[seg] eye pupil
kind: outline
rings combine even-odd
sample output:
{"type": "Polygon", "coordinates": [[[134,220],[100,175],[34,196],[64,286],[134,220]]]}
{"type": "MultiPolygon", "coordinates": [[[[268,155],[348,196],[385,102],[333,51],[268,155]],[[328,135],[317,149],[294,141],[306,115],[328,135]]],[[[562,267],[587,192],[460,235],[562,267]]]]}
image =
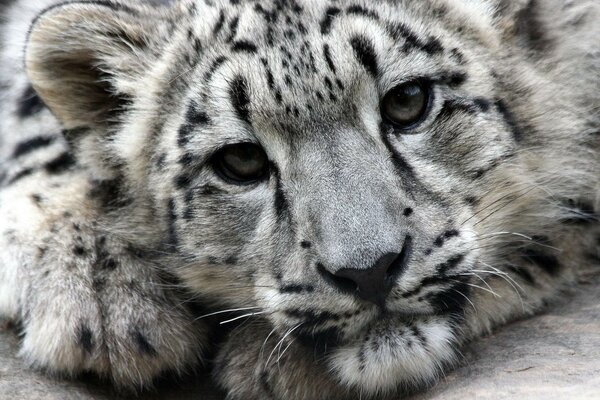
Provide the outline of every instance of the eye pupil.
{"type": "Polygon", "coordinates": [[[268,169],[268,159],[264,151],[261,147],[251,143],[242,143],[227,146],[220,150],[214,157],[214,167],[216,171],[222,178],[231,183],[240,184],[249,184],[262,179],[267,175],[268,169]]]}
{"type": "Polygon", "coordinates": [[[383,118],[388,122],[395,126],[405,129],[419,122],[425,115],[428,107],[430,94],[428,88],[418,82],[410,82],[398,86],[386,94],[382,100],[381,109],[383,118]]]}

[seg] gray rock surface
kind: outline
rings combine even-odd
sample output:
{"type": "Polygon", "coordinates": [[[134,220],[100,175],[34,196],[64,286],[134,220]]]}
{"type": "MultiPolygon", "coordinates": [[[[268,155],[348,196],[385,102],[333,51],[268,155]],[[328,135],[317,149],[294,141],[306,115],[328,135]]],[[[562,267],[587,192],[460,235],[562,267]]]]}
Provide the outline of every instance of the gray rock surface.
{"type": "MultiPolygon", "coordinates": [[[[591,275],[583,280],[579,287],[563,301],[550,307],[545,313],[533,318],[513,323],[499,330],[496,334],[476,341],[465,349],[462,366],[450,373],[436,386],[416,396],[410,400],[521,399],[600,399],[600,275],[591,275]]],[[[108,388],[92,381],[77,381],[55,380],[25,368],[17,356],[18,339],[12,331],[0,329],[0,399],[51,400],[106,400],[122,399],[108,388]]],[[[182,400],[194,399],[211,400],[223,399],[208,384],[200,379],[187,379],[176,383],[163,383],[154,392],[144,394],[139,398],[151,400],[157,399],[182,400]]]]}

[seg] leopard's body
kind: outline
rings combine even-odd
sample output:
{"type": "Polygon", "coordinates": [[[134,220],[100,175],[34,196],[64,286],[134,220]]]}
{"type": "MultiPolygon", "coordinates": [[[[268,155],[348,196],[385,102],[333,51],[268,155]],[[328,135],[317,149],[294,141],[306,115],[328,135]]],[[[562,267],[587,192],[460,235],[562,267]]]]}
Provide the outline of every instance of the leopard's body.
{"type": "Polygon", "coordinates": [[[592,0],[573,1],[429,0],[421,2],[373,0],[182,0],[164,8],[132,0],[36,1],[17,0],[4,9],[0,77],[0,314],[23,323],[23,359],[52,373],[96,372],[123,387],[144,387],[165,370],[186,371],[201,363],[202,349],[208,347],[208,327],[186,306],[192,296],[211,306],[206,313],[244,321],[220,344],[212,373],[231,399],[331,399],[380,398],[434,382],[443,370],[457,361],[459,345],[509,320],[532,314],[573,285],[580,271],[600,264],[600,5],[592,0]],[[251,142],[260,145],[270,160],[268,177],[242,186],[217,174],[211,157],[226,145],[251,142]],[[425,117],[415,127],[399,130],[381,117],[380,99],[393,88],[414,79],[428,84],[432,92],[425,117]],[[360,279],[370,280],[384,258],[396,255],[387,293],[372,301],[360,279]]]}

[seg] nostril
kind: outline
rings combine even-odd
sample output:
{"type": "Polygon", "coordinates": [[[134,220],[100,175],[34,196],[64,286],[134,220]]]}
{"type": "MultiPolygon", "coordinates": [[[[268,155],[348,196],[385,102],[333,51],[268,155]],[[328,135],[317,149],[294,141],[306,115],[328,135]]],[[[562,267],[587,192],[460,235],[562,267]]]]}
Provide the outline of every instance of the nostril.
{"type": "Polygon", "coordinates": [[[358,286],[356,282],[351,279],[335,275],[327,270],[321,263],[317,263],[317,269],[320,274],[326,282],[327,281],[330,285],[337,287],[340,290],[346,293],[354,293],[358,290],[358,286]]]}
{"type": "Polygon", "coordinates": [[[386,272],[386,280],[392,282],[400,275],[404,272],[408,263],[410,256],[412,252],[412,238],[409,234],[405,238],[402,249],[400,253],[393,261],[389,266],[386,272]]]}

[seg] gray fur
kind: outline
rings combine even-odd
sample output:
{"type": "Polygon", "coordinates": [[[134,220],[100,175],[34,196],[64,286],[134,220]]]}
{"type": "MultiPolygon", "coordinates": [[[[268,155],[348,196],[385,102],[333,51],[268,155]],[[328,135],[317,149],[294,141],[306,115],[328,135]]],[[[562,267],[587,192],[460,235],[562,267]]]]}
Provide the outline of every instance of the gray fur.
{"type": "Polygon", "coordinates": [[[217,356],[213,374],[232,399],[328,399],[381,397],[432,383],[457,357],[458,346],[504,322],[533,313],[572,284],[580,266],[598,262],[600,178],[598,5],[593,2],[517,2],[430,0],[426,3],[372,1],[181,1],[169,7],[156,8],[132,1],[75,2],[40,11],[55,0],[29,10],[21,1],[10,10],[4,30],[3,76],[16,77],[3,88],[0,212],[0,312],[24,321],[23,355],[32,364],[57,372],[96,371],[123,386],[147,385],[163,369],[183,370],[197,362],[205,330],[181,303],[187,290],[208,301],[215,309],[245,309],[250,323],[233,330],[217,356]],[[407,264],[398,277],[382,313],[381,308],[334,288],[318,271],[367,270],[386,254],[400,252],[411,237],[407,264]],[[431,80],[435,92],[428,118],[412,132],[400,134],[380,122],[379,101],[395,85],[414,78],[431,80]],[[214,173],[210,156],[227,143],[252,142],[262,145],[272,164],[270,179],[248,186],[231,185],[214,173]],[[27,102],[29,112],[23,112],[23,94],[30,83],[49,109],[27,102]],[[162,275],[175,275],[186,291],[173,291],[162,275]],[[46,323],[54,328],[52,346],[39,330],[46,323]],[[120,261],[107,270],[97,268],[107,256],[120,261]],[[135,282],[137,290],[126,290],[127,282],[135,282]]]}

